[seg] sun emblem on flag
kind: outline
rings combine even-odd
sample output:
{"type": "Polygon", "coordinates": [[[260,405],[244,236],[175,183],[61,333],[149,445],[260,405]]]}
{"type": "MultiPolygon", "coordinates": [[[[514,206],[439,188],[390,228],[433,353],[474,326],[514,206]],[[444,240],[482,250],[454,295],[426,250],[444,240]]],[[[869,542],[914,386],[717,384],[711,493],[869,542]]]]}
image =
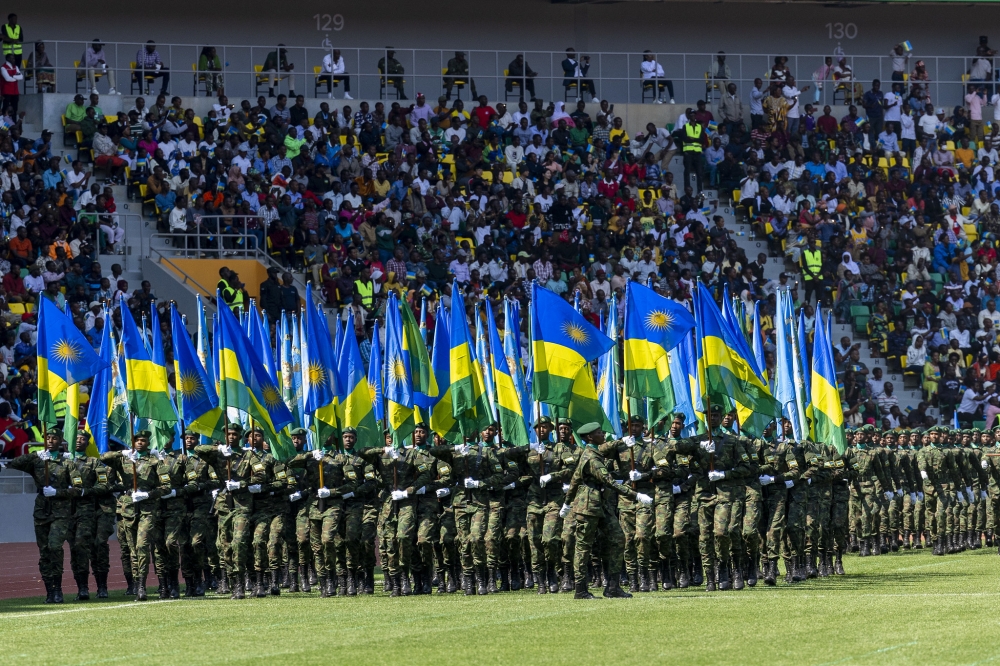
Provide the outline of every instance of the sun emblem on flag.
{"type": "Polygon", "coordinates": [[[396,358],[390,361],[389,370],[389,377],[390,381],[394,386],[401,383],[404,383],[406,378],[406,367],[402,359],[396,358]]]}
{"type": "Polygon", "coordinates": [[[582,325],[572,322],[567,322],[563,324],[563,331],[571,341],[579,345],[584,345],[589,341],[590,335],[582,325]]]}
{"type": "Polygon", "coordinates": [[[372,402],[373,406],[377,398],[378,390],[375,384],[369,382],[367,383],[369,395],[372,402]]]}
{"type": "Polygon", "coordinates": [[[261,393],[265,405],[268,409],[272,409],[282,404],[282,399],[278,388],[273,384],[267,384],[261,387],[261,393]]]}
{"type": "Polygon", "coordinates": [[[308,369],[308,375],[310,384],[314,386],[324,386],[327,382],[327,373],[324,367],[318,362],[310,362],[308,369]]]}
{"type": "Polygon", "coordinates": [[[65,363],[73,363],[80,359],[81,355],[79,346],[74,342],[69,341],[65,339],[60,339],[52,346],[51,353],[54,358],[65,363]]]}
{"type": "Polygon", "coordinates": [[[204,391],[198,373],[194,371],[189,371],[180,375],[178,381],[177,390],[183,398],[191,399],[196,397],[204,391]]]}
{"type": "Polygon", "coordinates": [[[653,310],[646,315],[645,320],[645,324],[647,328],[657,331],[666,331],[673,327],[675,319],[673,314],[664,310],[653,310]]]}
{"type": "Polygon", "coordinates": [[[607,386],[608,376],[607,372],[603,372],[599,377],[596,389],[598,393],[603,392],[607,386]]]}

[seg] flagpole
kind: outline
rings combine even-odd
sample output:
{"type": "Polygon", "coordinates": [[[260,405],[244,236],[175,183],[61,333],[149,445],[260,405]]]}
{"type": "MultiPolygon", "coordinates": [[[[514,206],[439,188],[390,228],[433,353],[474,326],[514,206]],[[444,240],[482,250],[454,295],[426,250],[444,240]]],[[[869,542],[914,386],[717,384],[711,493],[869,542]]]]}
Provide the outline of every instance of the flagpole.
{"type": "MultiPolygon", "coordinates": [[[[631,397],[623,391],[625,395],[626,411],[627,420],[626,421],[626,430],[631,437],[631,397]]],[[[627,279],[625,293],[625,317],[628,317],[629,308],[628,307],[628,299],[630,279],[627,279]]],[[[630,459],[630,471],[635,471],[634,446],[629,447],[630,459]]],[[[636,488],[636,484],[633,480],[631,485],[633,492],[636,488]]],[[[623,327],[627,330],[627,324],[623,327]]],[[[623,385],[624,383],[624,373],[623,375],[623,385]]],[[[614,343],[617,344],[617,338],[614,343]]],[[[622,348],[624,354],[624,345],[622,348]]],[[[615,312],[613,316],[617,316],[615,312]]]]}

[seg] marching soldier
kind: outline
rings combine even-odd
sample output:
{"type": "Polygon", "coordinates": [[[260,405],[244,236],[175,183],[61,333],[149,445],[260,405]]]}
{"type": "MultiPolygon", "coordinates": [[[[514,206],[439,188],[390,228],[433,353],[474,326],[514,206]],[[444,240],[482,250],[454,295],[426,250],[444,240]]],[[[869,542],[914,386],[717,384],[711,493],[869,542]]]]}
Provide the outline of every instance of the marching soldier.
{"type": "Polygon", "coordinates": [[[800,478],[801,472],[792,444],[788,440],[780,439],[769,440],[774,429],[773,423],[765,429],[763,438],[755,440],[756,456],[759,468],[758,481],[762,488],[762,508],[766,533],[766,551],[763,576],[766,585],[775,586],[778,575],[778,561],[785,535],[789,492],[800,478]]]}
{"type": "MultiPolygon", "coordinates": [[[[650,557],[653,544],[655,519],[653,505],[648,506],[622,495],[618,495],[617,502],[619,522],[624,535],[624,561],[630,592],[647,592],[657,584],[650,580],[650,557]]],[[[640,415],[634,415],[629,420],[628,433],[616,446],[616,459],[618,475],[628,479],[636,493],[654,496],[655,488],[651,476],[654,467],[653,442],[644,440],[645,421],[640,415]]],[[[667,544],[668,552],[673,549],[667,544]]]]}
{"type": "MultiPolygon", "coordinates": [[[[455,485],[452,468],[446,461],[434,458],[435,479],[432,483],[435,497],[438,503],[438,532],[435,547],[438,564],[438,593],[453,593],[457,591],[461,577],[461,566],[457,543],[457,531],[455,519],[455,511],[452,504],[452,489],[455,485]]],[[[435,433],[434,438],[435,448],[446,445],[444,439],[435,433]]]]}
{"type": "MultiPolygon", "coordinates": [[[[288,477],[288,503],[284,526],[285,533],[283,540],[287,554],[287,561],[289,581],[289,592],[311,592],[309,579],[309,563],[312,558],[312,551],[309,539],[309,502],[307,498],[309,492],[305,467],[290,467],[286,465],[288,477]]],[[[307,431],[303,428],[296,428],[289,431],[296,455],[304,452],[307,439],[307,431]]]]}
{"type": "MultiPolygon", "coordinates": [[[[344,504],[342,552],[338,553],[338,580],[337,595],[356,596],[365,576],[362,558],[362,539],[365,502],[375,492],[377,485],[374,471],[356,451],[357,433],[355,428],[348,427],[343,430],[342,441],[344,460],[344,473],[347,480],[358,484],[353,497],[346,498],[344,504]]],[[[432,558],[429,571],[434,569],[432,558]]]]}
{"type": "Polygon", "coordinates": [[[210,524],[212,519],[210,514],[212,506],[211,492],[219,490],[220,484],[218,479],[212,479],[209,473],[211,469],[207,463],[194,454],[195,447],[199,445],[200,435],[190,430],[186,430],[183,435],[183,443],[185,451],[183,472],[184,484],[180,492],[184,510],[184,533],[187,537],[183,544],[181,556],[181,568],[185,583],[185,597],[203,596],[210,582],[207,552],[213,540],[210,524]]]}
{"type": "Polygon", "coordinates": [[[180,569],[182,545],[189,542],[189,536],[185,530],[187,509],[183,491],[187,483],[186,469],[187,463],[187,455],[171,448],[169,451],[156,451],[161,463],[161,481],[171,489],[160,501],[160,508],[158,532],[159,538],[155,547],[156,560],[155,564],[158,573],[160,599],[179,598],[179,589],[178,574],[180,569]]]}
{"type": "MultiPolygon", "coordinates": [[[[88,578],[95,544],[99,498],[110,494],[105,466],[95,458],[84,455],[89,440],[86,432],[80,432],[77,437],[75,454],[66,453],[66,463],[69,468],[71,487],[80,492],[79,497],[72,497],[73,518],[70,536],[71,565],[78,588],[77,600],[89,600],[88,578]]],[[[99,591],[102,587],[100,578],[95,574],[99,591]]],[[[104,599],[107,595],[105,579],[103,583],[104,599]]]]}

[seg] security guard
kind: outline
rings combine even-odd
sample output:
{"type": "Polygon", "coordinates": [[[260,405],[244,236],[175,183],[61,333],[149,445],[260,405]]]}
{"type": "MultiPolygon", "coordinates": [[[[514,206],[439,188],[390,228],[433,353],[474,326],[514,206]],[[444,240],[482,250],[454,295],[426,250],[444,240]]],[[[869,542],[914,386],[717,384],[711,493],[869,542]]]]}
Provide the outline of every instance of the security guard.
{"type": "Polygon", "coordinates": [[[8,23],[4,24],[0,33],[0,37],[2,37],[4,57],[11,54],[16,56],[17,63],[20,64],[22,54],[23,36],[23,31],[21,27],[17,22],[17,14],[11,13],[8,17],[8,23]]]}
{"type": "Polygon", "coordinates": [[[682,145],[684,172],[684,187],[691,185],[691,177],[693,173],[696,181],[696,192],[700,192],[703,184],[702,166],[703,156],[704,131],[702,125],[691,117],[693,112],[690,108],[684,113],[689,120],[679,132],[679,140],[682,145]]]}

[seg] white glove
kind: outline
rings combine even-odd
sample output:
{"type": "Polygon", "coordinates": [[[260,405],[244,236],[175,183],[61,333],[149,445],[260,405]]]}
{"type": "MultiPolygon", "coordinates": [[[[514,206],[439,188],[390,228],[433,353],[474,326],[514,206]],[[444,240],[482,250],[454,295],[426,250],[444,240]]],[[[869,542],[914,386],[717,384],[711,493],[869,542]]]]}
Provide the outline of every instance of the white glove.
{"type": "Polygon", "coordinates": [[[794,485],[794,481],[792,480],[785,480],[785,485],[786,489],[791,489],[794,485]]]}
{"type": "Polygon", "coordinates": [[[717,481],[725,479],[725,472],[721,471],[713,471],[708,472],[708,477],[710,481],[717,481]]]}
{"type": "Polygon", "coordinates": [[[317,490],[317,496],[324,499],[330,497],[331,492],[327,487],[322,487],[317,490]]]}
{"type": "Polygon", "coordinates": [[[252,484],[248,486],[248,488],[249,492],[253,494],[257,494],[261,492],[261,485],[259,484],[252,484]]]}
{"type": "Polygon", "coordinates": [[[681,487],[673,484],[672,489],[672,494],[676,495],[681,493],[682,491],[681,487]]]}
{"type": "Polygon", "coordinates": [[[811,477],[806,479],[807,483],[807,486],[810,486],[812,481],[811,477]]]}
{"type": "Polygon", "coordinates": [[[983,470],[987,470],[989,466],[988,460],[985,459],[981,461],[981,467],[983,470]]]}
{"type": "Polygon", "coordinates": [[[705,451],[711,453],[715,453],[715,446],[714,442],[710,441],[703,441],[701,444],[701,448],[705,451]]]}
{"type": "Polygon", "coordinates": [[[392,492],[392,500],[397,501],[404,500],[408,498],[408,494],[406,490],[398,490],[392,492]]]}
{"type": "Polygon", "coordinates": [[[165,460],[166,456],[165,451],[161,449],[158,449],[154,451],[154,452],[158,459],[161,461],[165,460]]]}
{"type": "Polygon", "coordinates": [[[56,495],[57,491],[54,487],[50,486],[45,486],[43,489],[43,495],[46,497],[52,497],[56,495]]]}
{"type": "Polygon", "coordinates": [[[37,456],[40,460],[45,461],[51,460],[51,456],[48,450],[43,450],[39,452],[38,451],[37,456]]]}
{"type": "Polygon", "coordinates": [[[635,447],[636,442],[635,437],[631,435],[623,437],[623,443],[629,448],[635,447]]]}
{"type": "Polygon", "coordinates": [[[230,480],[226,482],[226,489],[230,491],[235,491],[240,489],[240,481],[230,480]]]}
{"type": "Polygon", "coordinates": [[[470,478],[466,478],[464,481],[464,488],[470,489],[479,488],[481,484],[480,481],[470,478]]]}
{"type": "Polygon", "coordinates": [[[774,481],[774,477],[769,475],[760,475],[759,478],[759,482],[762,486],[771,485],[774,481]]]}
{"type": "Polygon", "coordinates": [[[301,500],[302,496],[301,491],[297,491],[289,495],[289,499],[291,502],[295,502],[301,500]]]}
{"type": "Polygon", "coordinates": [[[323,451],[319,449],[314,449],[312,452],[312,456],[314,460],[319,461],[323,458],[323,451]]]}
{"type": "Polygon", "coordinates": [[[220,444],[218,447],[218,453],[224,457],[230,457],[232,454],[232,449],[230,445],[224,444],[220,444]]]}
{"type": "Polygon", "coordinates": [[[562,484],[562,492],[565,493],[569,492],[570,488],[570,484],[566,483],[562,484]]]}
{"type": "Polygon", "coordinates": [[[639,481],[642,477],[642,473],[637,470],[631,470],[629,474],[629,479],[634,482],[639,481]]]}
{"type": "Polygon", "coordinates": [[[896,491],[896,495],[901,498],[903,495],[904,494],[902,489],[897,489],[896,491]]]}
{"type": "Polygon", "coordinates": [[[892,491],[887,491],[883,494],[886,500],[890,500],[893,498],[894,494],[892,491]]]}
{"type": "Polygon", "coordinates": [[[394,461],[400,459],[400,454],[398,450],[394,448],[390,447],[389,448],[389,454],[394,461]]]}
{"type": "Polygon", "coordinates": [[[136,452],[130,449],[127,449],[122,452],[123,457],[129,460],[134,462],[136,459],[136,452]]]}
{"type": "Polygon", "coordinates": [[[651,496],[641,493],[637,493],[636,498],[642,505],[647,506],[651,505],[653,500],[651,496]]]}
{"type": "Polygon", "coordinates": [[[417,490],[415,492],[416,495],[422,495],[426,494],[426,486],[422,486],[417,490]]]}
{"type": "Polygon", "coordinates": [[[436,490],[436,494],[437,498],[442,498],[447,497],[450,493],[450,488],[441,488],[436,490]]]}
{"type": "Polygon", "coordinates": [[[505,485],[504,488],[506,490],[514,490],[516,487],[516,482],[512,482],[512,483],[505,485]]]}
{"type": "Polygon", "coordinates": [[[924,493],[922,492],[918,492],[917,495],[919,501],[923,501],[925,497],[924,493]]]}
{"type": "Polygon", "coordinates": [[[982,500],[987,500],[988,498],[988,492],[984,490],[980,490],[980,496],[982,500]]]}
{"type": "Polygon", "coordinates": [[[928,476],[925,470],[920,470],[920,473],[921,479],[926,480],[928,480],[928,476]]]}
{"type": "Polygon", "coordinates": [[[967,498],[971,501],[973,501],[973,492],[971,487],[966,487],[965,490],[967,498]]]}
{"type": "Polygon", "coordinates": [[[545,474],[539,477],[539,483],[540,487],[544,488],[547,483],[551,480],[552,476],[551,474],[545,474]]]}
{"type": "Polygon", "coordinates": [[[349,492],[342,495],[342,499],[349,499],[354,497],[354,492],[349,492]]]}
{"type": "Polygon", "coordinates": [[[564,503],[561,508],[559,512],[559,517],[564,518],[567,516],[571,508],[570,506],[564,503]]]}
{"type": "Polygon", "coordinates": [[[468,451],[468,446],[465,444],[454,445],[454,451],[460,455],[465,455],[468,451]]]}
{"type": "Polygon", "coordinates": [[[917,500],[917,493],[913,492],[909,493],[910,497],[911,503],[915,503],[917,500]]]}
{"type": "Polygon", "coordinates": [[[144,491],[135,491],[132,495],[132,499],[133,503],[141,502],[149,498],[149,494],[144,491]]]}
{"type": "Polygon", "coordinates": [[[211,496],[214,501],[217,498],[219,491],[220,490],[216,489],[211,491],[211,496]]]}
{"type": "Polygon", "coordinates": [[[175,498],[176,496],[176,489],[171,489],[170,493],[161,497],[164,499],[175,498]]]}
{"type": "Polygon", "coordinates": [[[6,464],[4,461],[0,460],[0,470],[1,470],[5,469],[7,465],[6,464]]]}

